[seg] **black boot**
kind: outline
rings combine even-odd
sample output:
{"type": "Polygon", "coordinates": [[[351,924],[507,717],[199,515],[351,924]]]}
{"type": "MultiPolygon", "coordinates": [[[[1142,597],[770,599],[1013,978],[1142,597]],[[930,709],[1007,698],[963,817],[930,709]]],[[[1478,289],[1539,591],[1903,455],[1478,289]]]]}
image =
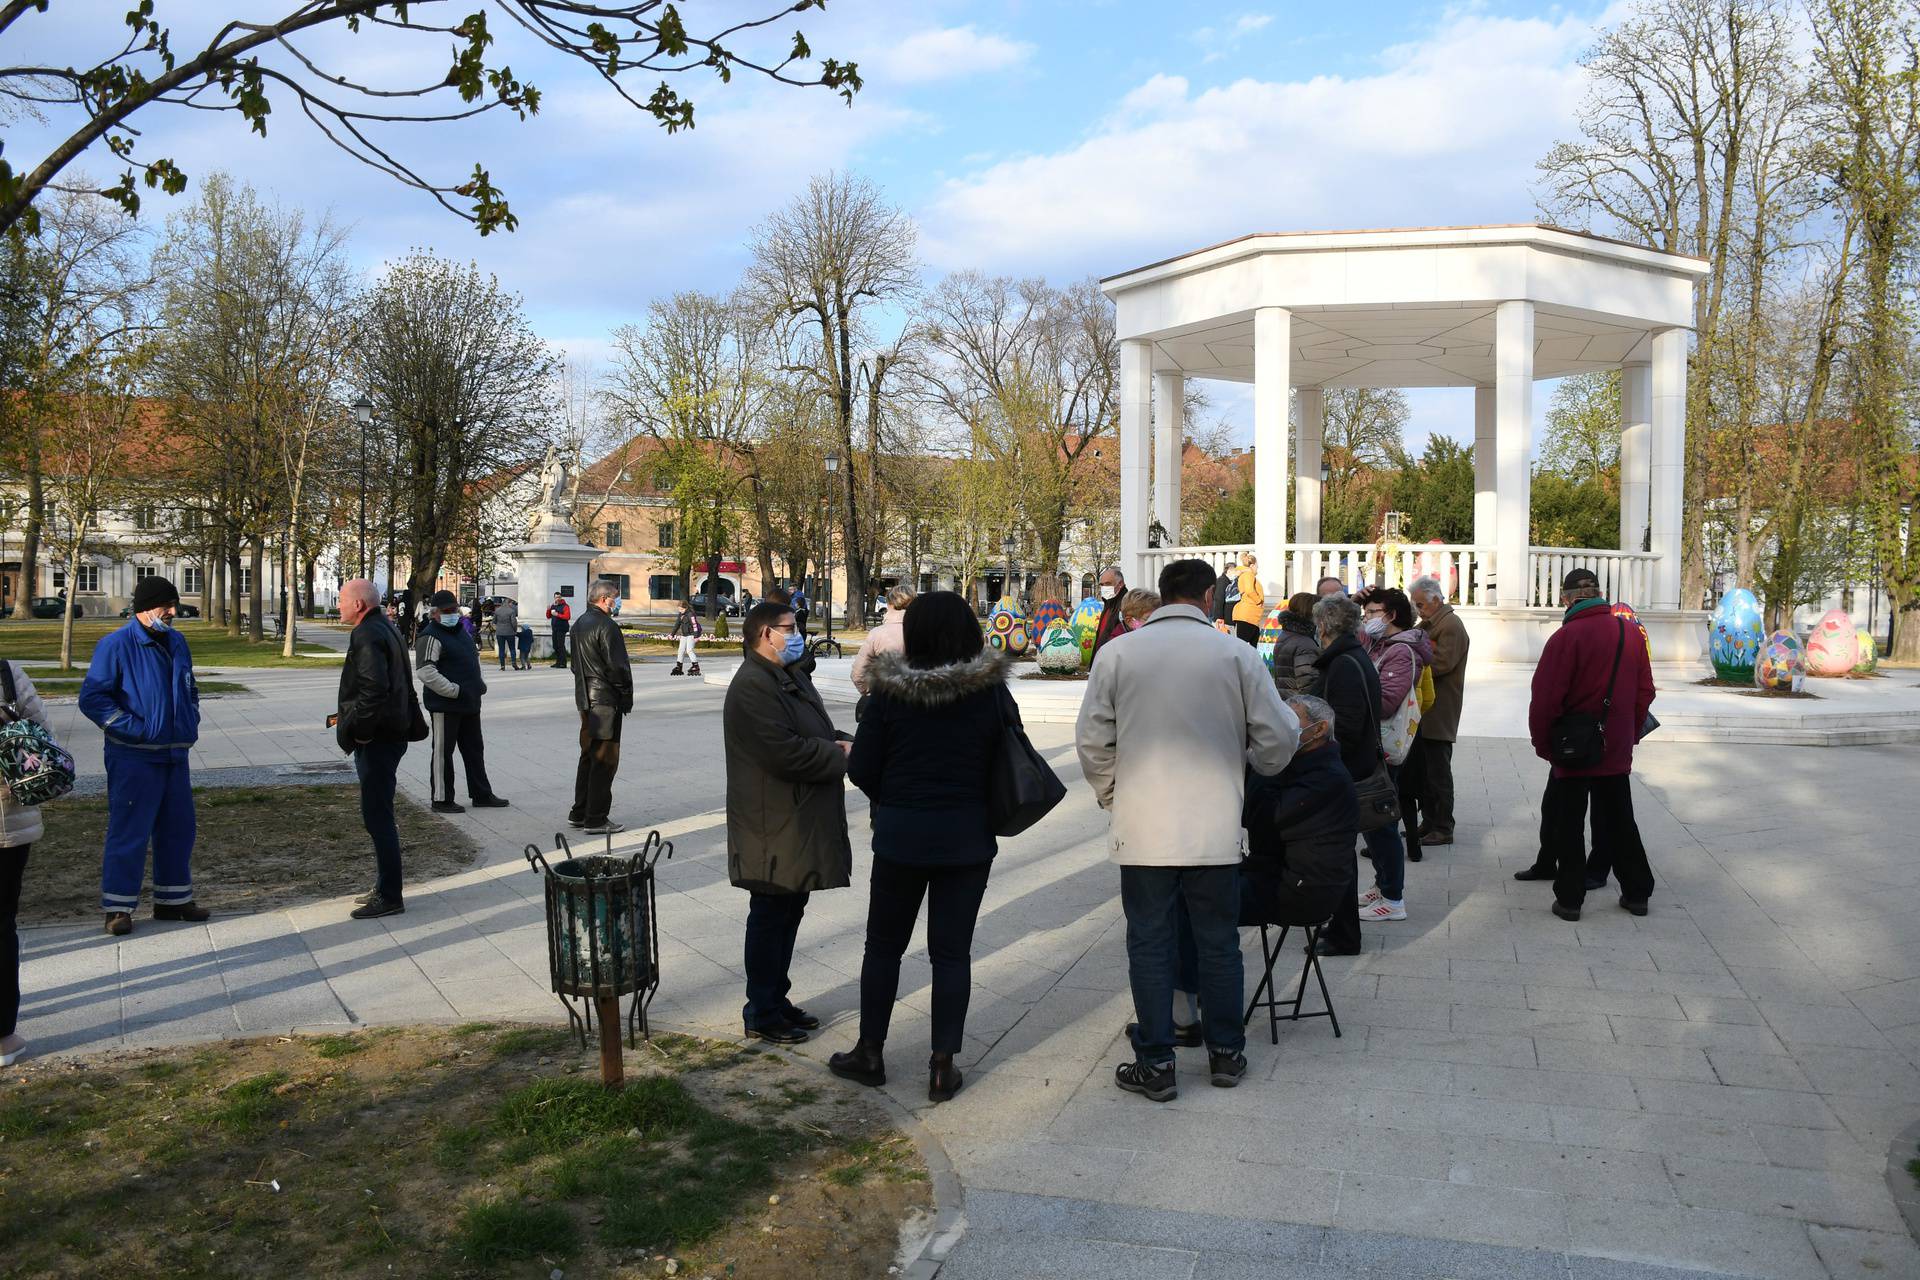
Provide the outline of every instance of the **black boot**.
{"type": "Polygon", "coordinates": [[[963,1074],[954,1066],[952,1054],[933,1053],[929,1061],[929,1083],[928,1094],[929,1100],[936,1103],[949,1100],[962,1088],[963,1074]]]}
{"type": "Polygon", "coordinates": [[[678,676],[684,674],[682,664],[676,662],[669,674],[674,676],[678,676]]]}
{"type": "Polygon", "coordinates": [[[829,1070],[836,1076],[870,1087],[879,1087],[885,1084],[885,1072],[881,1046],[859,1040],[850,1052],[833,1054],[829,1060],[829,1070]]]}

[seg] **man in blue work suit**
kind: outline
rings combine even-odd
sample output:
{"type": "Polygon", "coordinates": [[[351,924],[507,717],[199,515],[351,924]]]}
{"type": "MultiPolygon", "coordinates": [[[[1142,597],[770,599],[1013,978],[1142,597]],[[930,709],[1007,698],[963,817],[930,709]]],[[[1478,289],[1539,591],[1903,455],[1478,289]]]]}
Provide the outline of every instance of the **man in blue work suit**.
{"type": "Polygon", "coordinates": [[[188,757],[199,731],[199,697],[187,641],[171,628],[179,596],[172,582],[156,576],[139,580],[132,597],[132,619],[97,643],[78,699],[81,712],[103,730],[109,813],[103,856],[102,899],[107,934],[129,934],[145,876],[148,846],[152,847],[154,919],[204,922],[211,912],[195,903],[189,866],[196,830],[188,757]]]}

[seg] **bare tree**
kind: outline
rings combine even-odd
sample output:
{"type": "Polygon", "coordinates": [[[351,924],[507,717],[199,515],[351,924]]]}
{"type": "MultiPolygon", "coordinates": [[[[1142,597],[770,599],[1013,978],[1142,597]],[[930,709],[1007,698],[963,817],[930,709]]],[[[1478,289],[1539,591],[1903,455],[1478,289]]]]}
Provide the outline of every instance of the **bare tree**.
{"type": "Polygon", "coordinates": [[[915,232],[911,220],[866,179],[850,174],[831,174],[812,179],[806,191],[756,229],[745,291],[764,315],[787,331],[792,342],[785,368],[823,405],[832,442],[848,463],[839,469],[842,489],[837,506],[851,599],[862,602],[870,597],[883,521],[874,520],[885,469],[887,420],[910,349],[906,327],[889,340],[877,334],[883,309],[906,302],[916,289],[915,232]]]}
{"type": "Polygon", "coordinates": [[[389,515],[409,560],[408,585],[416,602],[428,593],[476,497],[475,480],[526,466],[546,449],[551,432],[557,359],[532,329],[520,300],[477,269],[416,252],[392,264],[361,301],[356,315],[358,379],[377,404],[377,415],[393,431],[400,450],[399,494],[389,515]]]}
{"type": "MultiPolygon", "coordinates": [[[[221,24],[203,47],[177,49],[155,0],[140,0],[119,24],[88,20],[83,38],[95,51],[91,65],[20,65],[0,68],[0,105],[44,117],[51,110],[73,127],[37,164],[21,173],[0,160],[0,231],[34,219],[34,205],[84,152],[103,141],[125,168],[118,183],[98,191],[137,213],[141,186],[180,193],[188,178],[172,158],[136,155],[141,120],[165,107],[236,113],[264,137],[274,102],[291,100],[324,136],[348,155],[431,197],[485,233],[517,225],[506,200],[479,162],[465,180],[431,180],[401,157],[386,136],[391,125],[437,125],[502,111],[523,120],[540,109],[541,92],[516,74],[499,49],[487,15],[497,14],[527,56],[558,54],[586,65],[624,99],[672,133],[694,125],[694,105],[664,78],[705,67],[724,82],[743,69],[789,85],[826,87],[850,101],[862,84],[855,64],[814,58],[801,32],[762,51],[767,29],[787,13],[825,5],[823,0],[799,0],[763,16],[739,18],[704,36],[689,31],[676,5],[665,0],[485,0],[449,13],[446,0],[292,0],[278,19],[236,18],[221,24]],[[385,46],[366,58],[417,69],[388,84],[362,79],[352,67],[325,66],[306,40],[339,29],[385,46]],[[634,76],[662,76],[650,95],[640,98],[634,76]]],[[[47,8],[45,0],[15,0],[0,6],[0,37],[47,8]]]]}

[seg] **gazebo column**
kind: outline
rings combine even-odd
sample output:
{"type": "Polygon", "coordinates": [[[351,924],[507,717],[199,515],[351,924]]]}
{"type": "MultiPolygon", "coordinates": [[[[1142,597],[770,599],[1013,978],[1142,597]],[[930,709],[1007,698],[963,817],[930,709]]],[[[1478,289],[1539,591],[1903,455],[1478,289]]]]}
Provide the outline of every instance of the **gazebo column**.
{"type": "Polygon", "coordinates": [[[1475,385],[1474,390],[1474,476],[1475,486],[1472,541],[1474,545],[1488,547],[1494,544],[1497,518],[1496,494],[1497,442],[1495,423],[1496,394],[1493,386],[1475,385]]]}
{"type": "Polygon", "coordinates": [[[1534,308],[1529,300],[1509,300],[1497,305],[1495,340],[1496,526],[1495,530],[1497,602],[1502,607],[1525,607],[1529,602],[1530,443],[1534,352],[1534,308]]]}
{"type": "Polygon", "coordinates": [[[1121,568],[1130,586],[1151,585],[1152,577],[1147,571],[1145,557],[1149,511],[1149,438],[1152,389],[1151,343],[1143,340],[1125,340],[1120,344],[1119,439],[1121,568]]]}
{"type": "Polygon", "coordinates": [[[1254,311],[1254,347],[1255,549],[1261,581],[1269,596],[1277,596],[1285,583],[1286,532],[1288,464],[1287,449],[1290,378],[1290,312],[1280,307],[1263,307],[1254,311]]]}
{"type": "MultiPolygon", "coordinates": [[[[1298,422],[1296,427],[1294,539],[1296,546],[1315,544],[1322,541],[1322,470],[1325,393],[1321,387],[1302,387],[1295,392],[1298,422]]],[[[1290,583],[1295,590],[1310,590],[1313,586],[1304,579],[1314,571],[1305,564],[1305,553],[1297,551],[1290,583]]]]}
{"type": "Polygon", "coordinates": [[[1680,607],[1685,410],[1687,329],[1669,328],[1653,334],[1651,373],[1649,547],[1659,558],[1653,566],[1651,608],[1669,611],[1680,607]]]}
{"type": "Polygon", "coordinates": [[[1620,521],[1619,546],[1622,551],[1637,552],[1642,550],[1648,526],[1651,473],[1651,365],[1644,361],[1630,361],[1622,365],[1620,384],[1622,415],[1620,442],[1620,521]]]}
{"type": "Polygon", "coordinates": [[[1161,372],[1154,375],[1153,398],[1153,517],[1166,532],[1165,545],[1181,545],[1182,469],[1184,438],[1184,376],[1177,372],[1161,372]]]}

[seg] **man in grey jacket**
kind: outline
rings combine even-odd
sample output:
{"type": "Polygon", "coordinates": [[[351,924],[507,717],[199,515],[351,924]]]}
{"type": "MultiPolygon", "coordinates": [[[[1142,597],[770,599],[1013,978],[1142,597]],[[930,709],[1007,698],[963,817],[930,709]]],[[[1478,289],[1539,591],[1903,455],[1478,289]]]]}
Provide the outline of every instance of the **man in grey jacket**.
{"type": "Polygon", "coordinates": [[[515,670],[522,668],[517,648],[517,641],[520,624],[515,600],[503,599],[496,604],[492,615],[499,668],[505,670],[510,662],[515,670]]]}
{"type": "Polygon", "coordinates": [[[1158,582],[1163,603],[1139,629],[1110,640],[1092,671],[1075,734],[1079,760],[1100,806],[1110,812],[1109,856],[1120,866],[1131,984],[1137,1021],[1133,1034],[1136,1060],[1116,1068],[1117,1086],[1162,1102],[1176,1096],[1173,1006],[1177,911],[1186,910],[1199,958],[1200,1006],[1212,1084],[1231,1088],[1245,1070],[1237,876],[1246,767],[1270,776],[1286,768],[1298,744],[1299,726],[1255,649],[1213,628],[1208,617],[1217,575],[1203,560],[1179,560],[1164,567],[1158,582]]]}

